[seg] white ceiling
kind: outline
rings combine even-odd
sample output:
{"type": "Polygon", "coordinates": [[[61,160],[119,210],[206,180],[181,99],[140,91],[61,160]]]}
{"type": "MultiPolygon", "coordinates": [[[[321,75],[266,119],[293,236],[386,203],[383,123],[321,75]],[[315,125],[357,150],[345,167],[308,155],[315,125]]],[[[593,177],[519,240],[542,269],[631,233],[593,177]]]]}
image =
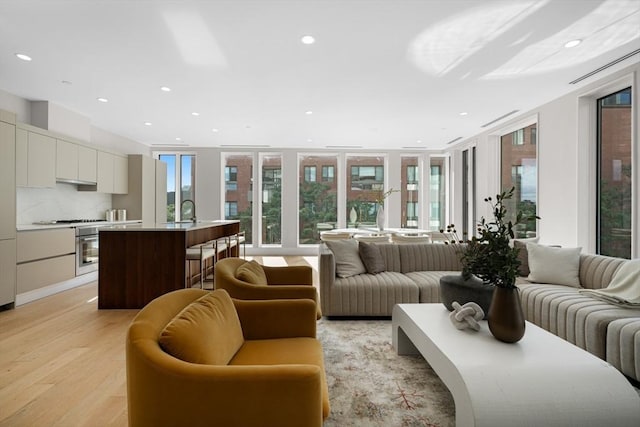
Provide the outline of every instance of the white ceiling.
{"type": "Polygon", "coordinates": [[[576,85],[569,82],[640,48],[640,0],[421,1],[397,0],[287,1],[17,0],[0,0],[0,89],[30,100],[46,100],[87,116],[95,126],[146,144],[183,144],[191,146],[252,145],[317,148],[346,145],[377,149],[409,147],[442,148],[457,137],[468,138],[483,131],[481,126],[512,111],[527,111],[639,59],[638,54],[576,85]],[[303,35],[315,36],[315,44],[305,45],[300,40],[303,35]],[[572,49],[562,46],[573,38],[583,42],[572,49]],[[30,63],[17,59],[16,52],[32,56],[30,63]],[[108,98],[108,103],[97,102],[98,97],[108,98]],[[170,93],[159,90],[168,85],[170,93]]]}

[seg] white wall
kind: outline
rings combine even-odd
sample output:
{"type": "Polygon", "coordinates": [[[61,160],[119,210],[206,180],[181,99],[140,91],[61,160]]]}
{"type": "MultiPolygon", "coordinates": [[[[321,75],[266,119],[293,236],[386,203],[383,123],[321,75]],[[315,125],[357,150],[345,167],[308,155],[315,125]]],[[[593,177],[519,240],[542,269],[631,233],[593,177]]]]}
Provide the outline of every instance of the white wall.
{"type": "MultiPolygon", "coordinates": [[[[585,186],[583,180],[595,181],[595,166],[583,164],[595,160],[585,154],[594,148],[594,141],[586,140],[582,127],[594,126],[593,118],[588,124],[579,115],[579,101],[581,97],[622,78],[633,83],[635,114],[632,137],[635,153],[634,174],[637,201],[640,165],[638,145],[638,125],[640,118],[638,100],[640,65],[634,64],[618,71],[605,78],[597,80],[571,93],[532,110],[523,113],[513,119],[462,142],[461,145],[472,142],[477,145],[477,209],[478,218],[491,215],[483,201],[485,197],[495,195],[499,190],[499,146],[498,135],[506,133],[516,124],[526,118],[537,115],[538,121],[538,214],[541,218],[538,224],[540,242],[544,244],[557,244],[568,247],[583,246],[583,252],[593,253],[595,249],[584,236],[595,234],[595,228],[584,219],[586,215],[595,215],[594,197],[588,197],[584,192],[593,191],[594,187],[585,186]]],[[[635,231],[636,239],[635,245],[637,257],[640,238],[638,230],[638,209],[636,209],[635,231]]],[[[455,152],[456,146],[449,151],[455,152]]]]}

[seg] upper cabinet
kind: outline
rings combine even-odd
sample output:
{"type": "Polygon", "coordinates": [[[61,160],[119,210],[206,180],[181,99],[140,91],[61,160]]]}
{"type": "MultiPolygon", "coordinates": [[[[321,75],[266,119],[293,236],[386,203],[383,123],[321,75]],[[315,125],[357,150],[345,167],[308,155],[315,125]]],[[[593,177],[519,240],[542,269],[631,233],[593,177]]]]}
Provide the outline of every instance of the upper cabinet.
{"type": "Polygon", "coordinates": [[[56,180],[60,182],[64,182],[90,184],[95,184],[97,177],[97,150],[89,147],[60,139],[56,139],[56,180]]]}
{"type": "Polygon", "coordinates": [[[19,127],[16,130],[16,185],[27,187],[45,187],[54,188],[56,181],[56,138],[40,133],[19,127]]]}
{"type": "Polygon", "coordinates": [[[160,161],[144,155],[130,155],[128,159],[128,193],[123,195],[114,195],[113,199],[113,207],[117,209],[127,209],[127,215],[129,219],[136,219],[145,222],[166,222],[166,163],[160,161]],[[162,189],[162,195],[164,195],[164,202],[157,200],[158,186],[162,189]],[[158,202],[162,203],[160,212],[158,212],[158,202]]]}
{"type": "Polygon", "coordinates": [[[96,191],[104,193],[121,194],[126,194],[128,191],[128,162],[126,157],[102,151],[97,151],[97,185],[88,187],[84,186],[79,187],[80,190],[96,191]]]}

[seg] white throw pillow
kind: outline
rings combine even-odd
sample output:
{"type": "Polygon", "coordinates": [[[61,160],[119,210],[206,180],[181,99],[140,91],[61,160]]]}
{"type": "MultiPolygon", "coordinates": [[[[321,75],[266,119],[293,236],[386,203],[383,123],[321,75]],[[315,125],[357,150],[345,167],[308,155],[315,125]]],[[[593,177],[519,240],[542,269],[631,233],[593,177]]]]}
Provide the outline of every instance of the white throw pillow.
{"type": "Polygon", "coordinates": [[[530,272],[527,280],[537,283],[545,283],[563,285],[580,288],[579,271],[580,256],[581,248],[564,248],[544,246],[533,243],[527,243],[528,260],[530,272]]]}
{"type": "Polygon", "coordinates": [[[326,241],[324,242],[333,253],[336,264],[336,275],[339,277],[344,278],[359,274],[366,273],[367,271],[359,255],[358,241],[354,239],[346,239],[344,240],[326,241]]]}

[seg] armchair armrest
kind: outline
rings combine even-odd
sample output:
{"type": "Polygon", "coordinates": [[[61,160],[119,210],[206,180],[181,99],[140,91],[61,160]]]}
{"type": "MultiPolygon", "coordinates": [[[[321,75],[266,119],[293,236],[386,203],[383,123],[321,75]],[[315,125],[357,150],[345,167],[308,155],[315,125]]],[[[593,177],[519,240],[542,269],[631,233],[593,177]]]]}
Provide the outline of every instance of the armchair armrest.
{"type": "Polygon", "coordinates": [[[267,300],[234,300],[233,301],[240,320],[244,338],[248,340],[278,338],[307,337],[316,338],[316,316],[317,310],[315,301],[307,299],[267,300]]]}
{"type": "Polygon", "coordinates": [[[308,266],[298,266],[276,267],[263,266],[263,269],[267,278],[269,285],[313,285],[312,267],[308,266]]]}

